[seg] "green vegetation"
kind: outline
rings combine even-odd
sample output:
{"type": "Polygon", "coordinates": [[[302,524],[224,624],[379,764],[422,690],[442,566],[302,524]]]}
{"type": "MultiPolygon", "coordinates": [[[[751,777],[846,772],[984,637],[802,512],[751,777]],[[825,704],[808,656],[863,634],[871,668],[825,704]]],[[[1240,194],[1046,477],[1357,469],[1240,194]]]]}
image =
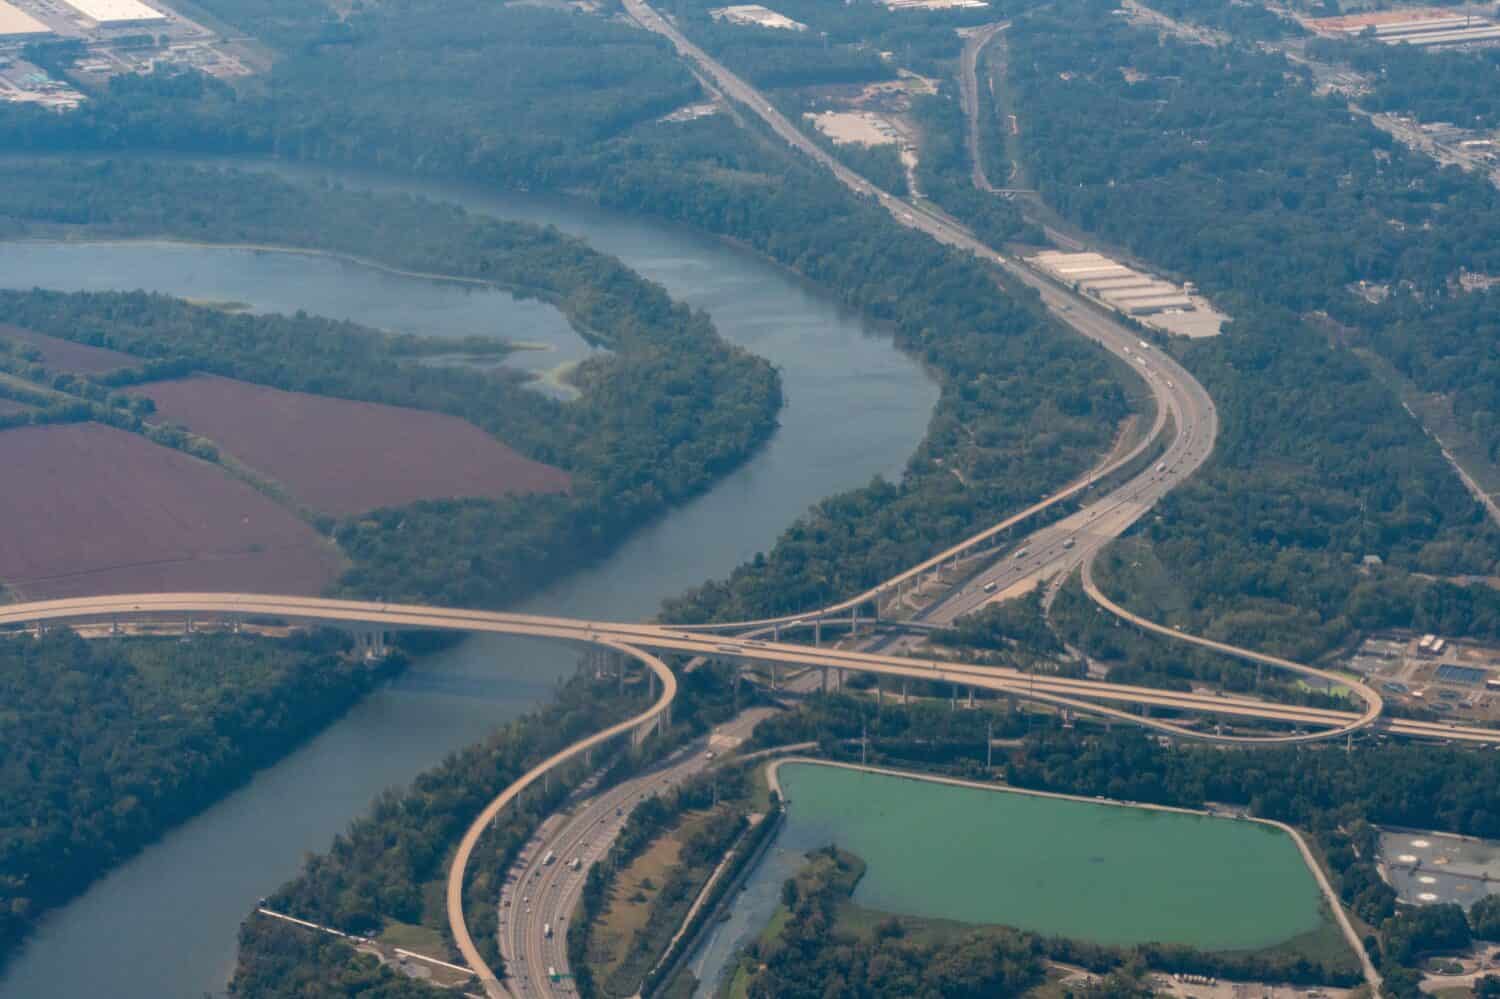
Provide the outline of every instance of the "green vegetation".
{"type": "Polygon", "coordinates": [[[627,997],[638,993],[647,974],[655,967],[711,873],[729,847],[745,833],[751,784],[742,768],[702,774],[667,794],[642,801],[631,813],[625,828],[604,860],[591,866],[581,898],[579,911],[568,931],[568,949],[578,991],[583,996],[627,997]],[[634,865],[649,852],[670,854],[672,865],[639,877],[634,865]],[[636,926],[628,941],[604,939],[607,925],[626,922],[636,926]],[[646,905],[644,918],[605,920],[610,910],[646,905]],[[640,884],[640,897],[626,894],[622,882],[629,877],[640,884]]]}
{"type": "Polygon", "coordinates": [[[0,959],[9,952],[42,914],[80,892],[100,874],[223,795],[333,719],[381,679],[402,667],[398,656],[375,665],[345,654],[343,638],[321,633],[285,641],[203,633],[189,638],[126,638],[86,642],[65,629],[40,637],[0,637],[0,840],[0,959]]]}
{"type": "Polygon", "coordinates": [[[1310,54],[1332,62],[1344,63],[1371,78],[1371,92],[1360,97],[1360,104],[1372,110],[1410,115],[1423,122],[1446,122],[1464,128],[1487,129],[1500,126],[1500,87],[1495,83],[1500,64],[1500,52],[1492,48],[1467,51],[1437,50],[1407,45],[1387,45],[1372,41],[1318,39],[1310,44],[1310,54]]]}
{"type": "MultiPolygon", "coordinates": [[[[376,257],[393,266],[480,279],[554,300],[586,337],[610,350],[586,361],[574,375],[581,398],[563,403],[525,388],[516,373],[419,364],[420,356],[452,343],[374,333],[354,325],[311,317],[238,315],[145,294],[65,295],[35,291],[0,294],[0,316],[18,325],[140,356],[141,366],[94,379],[55,374],[12,355],[13,370],[77,400],[8,419],[100,419],[139,430],[150,410],[118,390],[136,382],[204,371],[300,391],[442,411],[465,418],[535,458],[567,468],[575,478],[570,494],[487,501],[436,501],[325,525],[357,564],[340,586],[345,593],[469,605],[495,605],[515,598],[608,551],[628,530],[702,490],[749,455],[771,433],[780,401],[779,380],[770,366],[719,339],[707,318],[671,302],[663,290],[571,237],[530,226],[478,218],[418,199],[300,187],[267,175],[142,164],[52,165],[45,172],[14,162],[0,167],[0,232],[16,234],[161,235],[235,243],[274,243],[376,257]]],[[[164,443],[187,444],[180,435],[158,432],[164,443]]]]}
{"type": "Polygon", "coordinates": [[[1171,586],[1160,604],[1129,562],[1108,568],[1105,580],[1136,609],[1231,642],[1302,658],[1324,654],[1364,629],[1439,620],[1459,633],[1490,635],[1499,623],[1495,593],[1410,576],[1489,574],[1500,559],[1500,538],[1429,439],[1348,345],[1367,342],[1422,386],[1456,392],[1455,408],[1476,433],[1488,433],[1494,378],[1485,379],[1497,349],[1483,320],[1489,296],[1456,290],[1459,271],[1488,269],[1500,229],[1500,196],[1489,185],[1411,154],[1335,101],[1314,97],[1303,69],[1256,48],[1192,46],[1102,15],[1088,2],[1020,17],[1011,33],[1010,82],[1029,128],[1026,150],[1043,196],[1071,220],[1205,287],[1237,318],[1223,337],[1175,348],[1216,399],[1222,422],[1216,453],[1204,472],[1170,495],[1143,529],[1150,556],[1171,586]],[[1394,289],[1380,305],[1349,292],[1362,280],[1394,289]],[[1356,568],[1367,553],[1381,556],[1388,570],[1364,576],[1356,568]],[[1124,67],[1145,77],[1126,81],[1124,67]]]}
{"type": "MultiPolygon", "coordinates": [[[[186,87],[158,78],[136,81],[142,91],[114,92],[75,115],[49,116],[0,109],[0,133],[19,149],[88,149],[184,147],[220,152],[266,152],[336,163],[351,159],[392,169],[589,193],[608,206],[658,215],[740,241],[799,272],[894,331],[898,343],[937,372],[945,387],[928,442],[899,487],[882,483],[830,502],[805,521],[765,563],[734,581],[732,599],[705,591],[675,610],[705,616],[772,601],[799,607],[860,584],[1065,481],[1091,463],[1125,413],[1124,397],[1099,351],[1041,319],[1028,293],[997,287],[993,275],[971,258],[909,232],[762,133],[721,115],[685,122],[657,122],[659,115],[700,96],[690,74],[650,36],[608,21],[515,5],[467,3],[458,8],[419,4],[367,7],[334,24],[311,6],[301,14],[304,31],[261,86],[235,96],[210,83],[186,87]],[[809,531],[835,542],[804,574],[799,564],[809,531]],[[833,567],[841,556],[858,553],[858,562],[833,567]]],[[[847,15],[851,22],[873,16],[895,33],[928,23],[947,26],[913,32],[950,57],[956,49],[951,27],[984,15],[899,15],[860,8],[847,15]]],[[[224,20],[267,31],[274,44],[292,38],[296,9],[240,2],[216,11],[224,20]]],[[[355,552],[359,560],[386,562],[383,552],[355,552]]]]}
{"type": "MultiPolygon", "coordinates": [[[[999,777],[1017,787],[1193,808],[1212,802],[1245,808],[1250,814],[1292,824],[1307,833],[1345,906],[1375,932],[1364,942],[1384,974],[1393,976],[1393,995],[1415,995],[1411,964],[1427,952],[1461,946],[1471,933],[1480,939],[1494,933],[1491,907],[1477,907],[1463,926],[1440,907],[1396,911],[1394,892],[1375,871],[1379,837],[1372,823],[1445,831],[1490,838],[1500,836],[1500,761],[1492,754],[1438,746],[1372,742],[1351,749],[1293,748],[1232,751],[1202,746],[1164,746],[1137,729],[1104,733],[1061,728],[1046,714],[1028,714],[1018,725],[1025,737],[994,754],[999,777]]],[[[757,730],[755,742],[769,744],[808,734],[820,735],[825,751],[837,757],[859,759],[861,723],[867,724],[870,760],[902,760],[942,772],[987,778],[982,751],[968,730],[983,732],[989,715],[999,731],[1018,729],[1012,715],[981,711],[949,712],[945,706],[887,704],[877,712],[871,703],[840,695],[814,698],[799,712],[766,720],[757,730]],[[934,722],[934,707],[969,720],[946,732],[934,722]],[[910,733],[919,733],[926,745],[912,753],[910,733]]],[[[1267,951],[1210,953],[1177,947],[1110,948],[1050,937],[1038,944],[1046,956],[1107,974],[1141,962],[1154,968],[1259,981],[1348,981],[1358,976],[1339,940],[1326,935],[1297,939],[1267,951]]],[[[963,928],[934,921],[899,919],[906,937],[931,941],[953,938],[963,928]]],[[[840,918],[847,926],[868,929],[876,918],[847,909],[840,918]]]]}
{"type": "MultiPolygon", "coordinates": [[[[552,703],[499,729],[490,739],[453,755],[404,790],[387,792],[324,853],[308,857],[301,874],[270,897],[270,905],[280,911],[361,935],[380,931],[391,919],[427,929],[451,946],[443,886],[453,849],[466,826],[501,789],[552,753],[641,709],[644,691],[628,688],[622,696],[613,681],[580,675],[566,684],[552,703]]],[[[498,950],[498,900],[505,875],[534,830],[590,771],[582,759],[554,772],[544,787],[535,788],[503,812],[480,838],[471,857],[464,891],[466,921],[475,944],[497,975],[505,972],[498,950]]],[[[292,999],[310,975],[332,982],[355,981],[346,994],[360,994],[365,975],[348,945],[313,948],[265,920],[250,919],[242,926],[239,961],[231,987],[247,999],[292,999]]],[[[715,670],[703,669],[682,676],[673,729],[634,748],[623,748],[606,769],[599,786],[606,789],[732,712],[734,691],[715,670]]]]}
{"type": "Polygon", "coordinates": [[[234,995],[267,999],[340,999],[355,996],[365,999],[438,999],[454,995],[450,990],[441,989],[382,966],[374,956],[356,953],[349,945],[335,938],[278,920],[252,915],[242,926],[240,936],[241,952],[253,952],[257,959],[252,967],[242,960],[234,980],[234,995]]]}
{"type": "MultiPolygon", "coordinates": [[[[277,910],[360,935],[379,933],[388,918],[429,928],[448,938],[442,891],[424,891],[425,884],[444,881],[451,852],[466,827],[496,793],[542,759],[582,737],[623,718],[641,707],[632,697],[615,697],[613,683],[579,678],[568,684],[555,702],[500,729],[485,742],[456,753],[436,769],[423,775],[404,793],[389,791],[377,800],[371,813],[354,821],[347,833],[336,838],[328,852],[308,858],[303,873],[271,896],[268,904],[277,910]]],[[[503,813],[475,850],[466,897],[471,934],[498,973],[503,967],[495,950],[495,910],[500,878],[533,829],[582,777],[582,762],[557,774],[550,784],[503,813]]],[[[280,972],[278,932],[263,936],[253,919],[242,933],[240,960],[233,984],[239,995],[253,997],[298,996],[297,981],[280,972]]],[[[347,946],[319,952],[332,969],[350,960],[347,946]]]]}
{"type": "Polygon", "coordinates": [[[755,999],[813,999],[830,996],[903,996],[960,997],[1017,995],[1043,978],[1042,954],[1034,938],[1006,931],[974,932],[954,942],[934,944],[906,939],[899,921],[882,922],[872,933],[850,934],[839,925],[839,912],[863,873],[865,864],[857,857],[832,847],[811,856],[809,866],[785,884],[782,897],[787,914],[775,935],[752,946],[742,969],[750,972],[747,995],[755,999]]]}

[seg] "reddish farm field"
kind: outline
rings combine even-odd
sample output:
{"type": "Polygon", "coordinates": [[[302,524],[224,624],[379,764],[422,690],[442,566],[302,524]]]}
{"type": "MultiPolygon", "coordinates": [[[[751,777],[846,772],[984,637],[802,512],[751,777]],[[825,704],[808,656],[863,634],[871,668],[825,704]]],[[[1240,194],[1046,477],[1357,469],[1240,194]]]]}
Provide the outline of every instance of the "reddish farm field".
{"type": "Polygon", "coordinates": [[[565,491],[569,485],[568,473],[525,457],[468,422],[442,414],[285,391],[213,376],[197,376],[142,386],[134,390],[153,399],[160,417],[208,438],[249,467],[283,485],[297,500],[318,511],[344,515],[431,499],[565,491]]]}
{"type": "Polygon", "coordinates": [[[119,430],[94,423],[16,428],[0,432],[0,468],[5,469],[5,486],[0,491],[0,579],[18,599],[45,599],[110,593],[209,590],[316,594],[340,572],[342,559],[312,528],[275,503],[213,465],[119,430]]]}
{"type": "Polygon", "coordinates": [[[33,347],[41,357],[41,363],[51,371],[84,375],[104,373],[139,364],[140,359],[121,352],[87,345],[35,332],[0,322],[0,337],[11,341],[19,347],[33,347]]]}

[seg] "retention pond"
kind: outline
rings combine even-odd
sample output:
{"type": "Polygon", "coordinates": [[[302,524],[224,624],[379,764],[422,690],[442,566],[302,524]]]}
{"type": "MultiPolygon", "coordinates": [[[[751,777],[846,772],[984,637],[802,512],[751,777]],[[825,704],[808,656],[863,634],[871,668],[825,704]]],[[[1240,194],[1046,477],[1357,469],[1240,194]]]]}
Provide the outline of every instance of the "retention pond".
{"type": "Polygon", "coordinates": [[[962,786],[814,763],[787,763],[780,768],[780,781],[789,809],[772,848],[747,885],[744,899],[705,947],[694,968],[708,995],[735,951],[759,933],[776,907],[781,882],[800,867],[807,852],[832,844],[861,856],[869,866],[851,901],[863,909],[980,925],[998,925],[1112,945],[1171,942],[1207,950],[1248,950],[1271,947],[1322,928],[1325,921],[1323,897],[1296,844],[1281,830],[1259,823],[1171,811],[962,786]]]}

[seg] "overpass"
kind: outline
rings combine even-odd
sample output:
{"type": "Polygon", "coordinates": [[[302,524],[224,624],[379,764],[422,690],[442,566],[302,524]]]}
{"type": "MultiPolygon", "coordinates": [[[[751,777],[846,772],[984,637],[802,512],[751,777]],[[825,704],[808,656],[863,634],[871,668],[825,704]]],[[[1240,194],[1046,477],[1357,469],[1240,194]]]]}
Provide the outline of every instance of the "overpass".
{"type": "MultiPolygon", "coordinates": [[[[702,633],[667,624],[596,621],[492,611],[308,597],[226,593],[165,593],[76,598],[0,606],[0,627],[213,617],[225,621],[268,619],[336,627],[369,635],[411,630],[482,632],[552,639],[601,648],[638,661],[663,692],[658,704],[634,722],[636,728],[667,721],[676,678],[658,655],[700,656],[750,666],[847,670],[903,681],[933,681],[1056,706],[1126,722],[1181,737],[1228,745],[1265,745],[1303,743],[1341,737],[1375,725],[1397,734],[1500,744],[1500,730],[1381,718],[1382,703],[1376,691],[1347,676],[1171,631],[1174,637],[1276,669],[1349,688],[1364,707],[1360,712],[1328,710],[1214,693],[1173,691],[1097,680],[1033,674],[1011,668],[702,633]],[[1248,735],[1195,729],[1170,720],[1131,713],[1130,708],[1194,713],[1299,726],[1317,730],[1248,735]]],[[[1116,607],[1135,624],[1151,630],[1167,630],[1116,607]]],[[[1095,599],[1109,600],[1094,590],[1095,599]]]]}

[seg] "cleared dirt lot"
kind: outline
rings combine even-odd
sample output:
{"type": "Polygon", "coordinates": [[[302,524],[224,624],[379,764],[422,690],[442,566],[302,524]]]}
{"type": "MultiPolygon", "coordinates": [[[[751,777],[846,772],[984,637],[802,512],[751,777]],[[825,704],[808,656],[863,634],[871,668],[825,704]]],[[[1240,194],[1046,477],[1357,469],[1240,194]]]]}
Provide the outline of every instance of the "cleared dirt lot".
{"type": "Polygon", "coordinates": [[[74,342],[34,332],[8,324],[0,323],[0,336],[22,347],[33,347],[40,355],[42,364],[51,371],[85,375],[103,373],[140,364],[140,359],[124,353],[74,342]]]}
{"type": "Polygon", "coordinates": [[[187,590],[219,590],[311,594],[319,592],[342,570],[341,556],[306,523],[213,465],[154,444],[137,435],[94,423],[17,428],[0,432],[0,467],[6,470],[0,494],[0,579],[18,599],[44,599],[105,593],[187,590]]]}
{"type": "Polygon", "coordinates": [[[566,491],[568,473],[525,457],[473,425],[454,417],[416,410],[284,391],[209,375],[143,385],[134,391],[152,398],[160,418],[208,438],[244,464],[284,486],[297,500],[318,511],[344,515],[429,499],[566,491]]]}

